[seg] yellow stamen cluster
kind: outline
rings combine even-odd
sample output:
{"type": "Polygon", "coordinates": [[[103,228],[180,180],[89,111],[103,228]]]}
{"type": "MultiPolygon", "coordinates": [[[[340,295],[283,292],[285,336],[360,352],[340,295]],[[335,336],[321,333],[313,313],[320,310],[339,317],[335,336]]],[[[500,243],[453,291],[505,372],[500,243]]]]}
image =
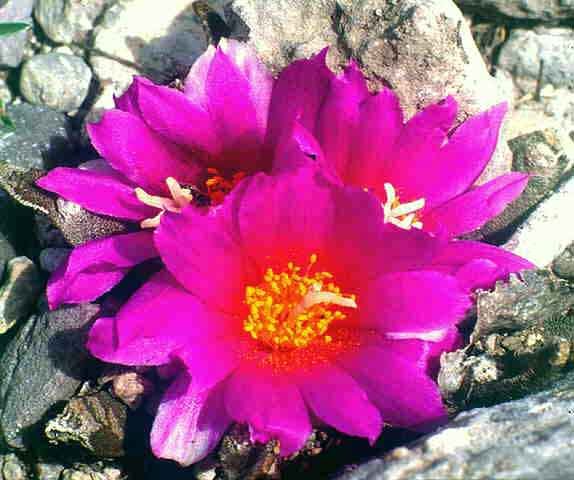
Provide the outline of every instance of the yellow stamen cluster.
{"type": "Polygon", "coordinates": [[[384,186],[387,198],[383,205],[385,223],[391,223],[406,230],[410,230],[411,228],[422,229],[423,224],[417,216],[417,212],[425,207],[425,199],[421,198],[411,202],[401,204],[394,188],[391,183],[385,183],[384,186]]]}
{"type": "Polygon", "coordinates": [[[205,182],[206,189],[212,205],[216,205],[222,202],[224,198],[235,186],[238,182],[247,175],[243,172],[238,172],[232,175],[231,178],[227,178],[220,173],[217,169],[213,168],[207,168],[208,178],[205,182]]]}
{"type": "Polygon", "coordinates": [[[346,318],[345,314],[335,306],[357,308],[354,295],[341,294],[340,289],[332,280],[332,274],[324,271],[311,274],[310,270],[317,261],[317,255],[312,254],[306,271],[290,262],[282,273],[276,273],[269,267],[264,274],[263,282],[256,286],[246,286],[245,301],[250,311],[244,322],[244,329],[253,338],[274,349],[289,349],[306,347],[315,340],[320,339],[328,344],[333,339],[326,334],[330,324],[334,321],[346,318]]]}

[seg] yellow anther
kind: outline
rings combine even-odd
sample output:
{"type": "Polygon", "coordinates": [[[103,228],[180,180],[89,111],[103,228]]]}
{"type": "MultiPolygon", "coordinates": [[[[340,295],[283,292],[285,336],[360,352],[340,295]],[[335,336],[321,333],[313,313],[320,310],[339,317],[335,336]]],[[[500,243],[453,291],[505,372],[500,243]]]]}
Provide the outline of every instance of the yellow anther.
{"type": "Polygon", "coordinates": [[[410,228],[422,229],[423,225],[416,213],[423,209],[425,205],[425,199],[421,198],[411,202],[401,204],[394,188],[391,183],[385,183],[384,186],[386,194],[386,202],[382,205],[384,213],[384,222],[393,224],[403,229],[409,230],[410,228]]]}
{"type": "Polygon", "coordinates": [[[310,256],[305,276],[298,274],[302,269],[291,262],[287,263],[287,271],[276,273],[271,269],[266,270],[261,284],[254,286],[247,286],[245,290],[245,303],[250,311],[244,322],[244,330],[257,340],[274,349],[287,349],[307,347],[310,343],[322,337],[327,344],[333,340],[330,336],[325,335],[332,321],[345,319],[346,315],[336,307],[357,308],[355,296],[341,294],[340,289],[333,281],[325,282],[333,277],[329,272],[310,273],[311,268],[317,261],[317,254],[310,256]]]}

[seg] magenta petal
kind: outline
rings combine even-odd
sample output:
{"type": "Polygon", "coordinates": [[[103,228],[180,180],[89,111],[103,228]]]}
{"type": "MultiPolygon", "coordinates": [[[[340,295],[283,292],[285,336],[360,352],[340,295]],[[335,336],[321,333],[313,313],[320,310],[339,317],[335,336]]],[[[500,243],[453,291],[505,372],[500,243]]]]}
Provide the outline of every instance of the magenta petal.
{"type": "Polygon", "coordinates": [[[112,170],[108,171],[89,170],[78,168],[59,167],[52,170],[35,183],[42,188],[57,194],[67,200],[77,203],[86,209],[95,213],[106,215],[128,220],[138,221],[155,215],[156,211],[140,202],[136,197],[134,193],[135,186],[119,173],[112,170]]]}
{"type": "Polygon", "coordinates": [[[440,272],[430,271],[413,271],[409,272],[399,272],[382,275],[367,285],[366,289],[358,294],[360,307],[358,311],[360,315],[360,324],[368,328],[375,328],[384,333],[398,333],[402,335],[413,333],[426,333],[445,329],[454,325],[461,320],[463,315],[471,305],[467,292],[454,277],[440,272]]]}
{"type": "Polygon", "coordinates": [[[96,149],[114,168],[122,173],[137,185],[155,192],[166,190],[165,181],[167,177],[173,177],[181,183],[196,184],[202,169],[198,164],[193,164],[184,151],[180,148],[166,140],[149,128],[143,120],[131,114],[118,110],[112,110],[105,113],[100,123],[89,124],[87,128],[91,139],[96,149]]]}
{"type": "Polygon", "coordinates": [[[266,442],[272,439],[278,439],[280,443],[280,453],[284,456],[290,455],[303,447],[312,430],[306,407],[297,386],[284,376],[275,375],[271,372],[250,364],[244,364],[225,381],[225,405],[228,413],[235,422],[247,423],[250,428],[252,441],[266,442]]]}
{"type": "Polygon", "coordinates": [[[184,91],[185,94],[194,104],[203,106],[207,108],[208,103],[206,93],[206,83],[211,63],[215,55],[216,49],[213,45],[209,45],[205,52],[196,59],[191,68],[185,80],[184,91]]]}
{"type": "Polygon", "coordinates": [[[241,306],[244,295],[244,288],[246,284],[244,258],[236,239],[231,231],[232,221],[228,217],[227,202],[205,214],[190,206],[179,214],[165,214],[160,225],[155,232],[156,245],[167,268],[187,290],[212,307],[217,308],[229,313],[236,313],[236,309],[241,306]]]}
{"type": "Polygon", "coordinates": [[[467,190],[478,178],[490,160],[498,143],[499,132],[507,107],[507,103],[502,103],[470,118],[458,127],[437,155],[424,171],[425,191],[420,196],[426,196],[427,206],[432,208],[443,203],[467,190]]]}
{"type": "Polygon", "coordinates": [[[153,425],[151,433],[151,447],[153,452],[157,457],[174,460],[185,467],[199,461],[208,455],[215,447],[230,423],[223,404],[222,391],[218,388],[207,390],[199,390],[194,382],[186,372],[181,372],[171,384],[161,399],[153,425]]]}
{"type": "Polygon", "coordinates": [[[427,343],[415,340],[384,341],[378,346],[365,346],[339,358],[338,363],[355,378],[365,390],[370,400],[378,407],[385,422],[394,426],[425,430],[445,420],[447,415],[437,386],[427,374],[427,360],[429,348],[427,343]]]}
{"type": "Polygon", "coordinates": [[[159,133],[167,140],[193,150],[200,150],[213,154],[217,154],[219,150],[219,143],[209,113],[203,108],[195,104],[183,93],[176,89],[147,83],[139,85],[138,91],[138,103],[144,119],[150,128],[159,133]]]}
{"type": "Polygon", "coordinates": [[[295,378],[305,401],[316,416],[323,422],[346,434],[367,438],[372,444],[377,440],[382,428],[382,419],[379,411],[370,401],[361,386],[345,371],[334,365],[327,363],[312,368],[295,378]]]}
{"type": "Polygon", "coordinates": [[[331,81],[335,76],[326,65],[327,48],[323,50],[308,60],[297,60],[281,71],[274,85],[269,110],[269,121],[267,133],[267,143],[272,149],[276,146],[285,130],[290,131],[294,122],[298,120],[305,129],[313,133],[317,122],[317,118],[320,107],[327,92],[331,81]]]}
{"type": "Polygon", "coordinates": [[[475,259],[466,264],[457,271],[456,276],[457,279],[461,285],[471,291],[478,288],[485,289],[489,288],[499,279],[505,277],[509,272],[505,269],[500,267],[489,259],[475,259]]]}
{"type": "Polygon", "coordinates": [[[158,255],[153,243],[152,233],[144,231],[139,232],[113,236],[89,242],[75,248],[67,259],[54,273],[48,283],[47,295],[50,308],[53,309],[63,303],[79,303],[91,301],[104,294],[120,281],[131,267],[158,255]]]}
{"type": "Polygon", "coordinates": [[[479,228],[487,221],[502,212],[506,205],[519,196],[527,185],[528,175],[516,172],[512,172],[501,176],[485,184],[475,188],[451,200],[432,210],[422,218],[426,227],[433,229],[442,227],[446,229],[451,237],[461,235],[479,228]]]}
{"type": "Polygon", "coordinates": [[[132,82],[126,91],[119,97],[114,97],[114,101],[117,109],[121,110],[139,117],[141,117],[141,114],[138,103],[138,91],[140,85],[153,85],[153,82],[141,76],[134,76],[132,82]]]}

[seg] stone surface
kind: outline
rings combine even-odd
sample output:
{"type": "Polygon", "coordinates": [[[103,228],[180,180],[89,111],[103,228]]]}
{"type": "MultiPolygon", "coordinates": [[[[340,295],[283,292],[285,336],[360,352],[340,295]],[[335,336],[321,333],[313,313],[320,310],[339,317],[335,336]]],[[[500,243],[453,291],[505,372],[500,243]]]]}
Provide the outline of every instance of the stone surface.
{"type": "Polygon", "coordinates": [[[574,144],[569,136],[558,130],[551,128],[541,131],[537,131],[514,138],[508,143],[513,154],[513,170],[530,174],[528,185],[521,196],[507,206],[503,212],[483,226],[479,231],[479,235],[488,236],[496,233],[510,226],[545,198],[552,194],[563,177],[569,174],[574,164],[574,144]]]}
{"type": "Polygon", "coordinates": [[[542,74],[541,78],[543,82],[574,89],[574,67],[572,60],[574,49],[574,30],[566,28],[551,28],[539,27],[533,30],[516,29],[511,32],[508,40],[501,49],[498,62],[501,67],[509,71],[514,75],[522,77],[539,78],[540,63],[543,62],[542,74]]]}
{"type": "Polygon", "coordinates": [[[574,281],[574,243],[573,243],[563,251],[554,261],[552,265],[552,269],[555,274],[559,277],[570,281],[574,281]]]}
{"type": "Polygon", "coordinates": [[[353,471],[339,476],[338,480],[433,480],[437,479],[510,480],[537,480],[542,478],[556,480],[574,477],[574,469],[574,373],[571,372],[549,390],[520,400],[505,403],[488,408],[481,408],[462,413],[443,428],[407,447],[396,448],[382,458],[369,461],[353,471]]]}
{"type": "Polygon", "coordinates": [[[56,159],[70,154],[71,150],[68,132],[68,123],[65,115],[48,108],[23,103],[8,106],[7,112],[16,127],[14,131],[0,138],[0,161],[24,168],[41,168],[49,166],[55,163],[56,159]]]}
{"type": "Polygon", "coordinates": [[[157,8],[157,0],[120,0],[108,9],[94,32],[94,41],[90,62],[102,86],[113,85],[113,89],[106,89],[106,98],[100,100],[99,107],[113,107],[112,92],[119,93],[123,92],[131,82],[133,74],[144,74],[157,82],[168,82],[183,71],[184,72],[207,47],[206,38],[200,21],[193,11],[190,0],[171,0],[162,4],[161,8],[157,8]],[[153,21],[150,23],[150,12],[153,12],[153,21]]]}
{"type": "Polygon", "coordinates": [[[28,468],[24,462],[19,457],[12,453],[0,455],[0,480],[29,480],[29,475],[28,468]]]}
{"type": "Polygon", "coordinates": [[[51,273],[55,271],[62,262],[67,258],[70,253],[70,249],[66,248],[60,248],[52,247],[44,249],[40,252],[39,261],[41,268],[46,271],[51,273]]]}
{"type": "Polygon", "coordinates": [[[34,263],[26,257],[17,257],[10,260],[7,264],[6,273],[3,278],[3,283],[0,289],[0,335],[5,333],[20,321],[30,314],[43,286],[38,270],[34,263]]]}
{"type": "Polygon", "coordinates": [[[104,462],[100,461],[93,464],[77,464],[70,468],[65,469],[58,480],[120,480],[124,479],[123,469],[118,465],[108,462],[104,462]]]}
{"type": "MultiPolygon", "coordinates": [[[[25,46],[29,33],[28,31],[22,31],[11,35],[0,37],[0,66],[5,67],[17,67],[21,62],[24,54],[25,46]]],[[[0,7],[0,22],[15,21],[27,21],[31,22],[31,15],[35,0],[10,0],[0,7]]]]}
{"type": "Polygon", "coordinates": [[[40,462],[34,465],[34,473],[37,479],[38,480],[60,480],[60,476],[62,472],[65,468],[63,465],[56,463],[40,462]]]}
{"type": "Polygon", "coordinates": [[[48,107],[57,110],[67,112],[75,110],[81,106],[88,93],[92,76],[91,70],[81,58],[71,55],[61,53],[51,52],[51,53],[36,55],[26,62],[22,69],[20,80],[20,89],[23,96],[31,103],[48,107]]]}
{"type": "Polygon", "coordinates": [[[36,425],[55,403],[70,398],[78,387],[90,364],[91,360],[84,347],[86,331],[91,320],[98,311],[98,306],[87,304],[80,306],[61,309],[30,318],[11,341],[0,359],[0,432],[6,444],[15,449],[23,449],[38,432],[36,425]]]}
{"type": "MultiPolygon", "coordinates": [[[[454,95],[460,105],[458,121],[507,99],[498,81],[490,76],[474,42],[467,24],[460,11],[452,2],[441,0],[342,0],[281,0],[274,2],[263,0],[236,0],[230,7],[241,19],[250,31],[250,42],[275,73],[294,59],[309,56],[325,46],[330,45],[329,61],[332,66],[344,64],[350,57],[355,58],[375,88],[385,81],[396,91],[408,117],[412,116],[417,110],[450,94],[454,95]]],[[[511,156],[505,142],[500,142],[499,147],[481,182],[510,170],[511,156]]]]}
{"type": "Polygon", "coordinates": [[[6,263],[17,255],[13,247],[4,234],[0,233],[0,277],[4,274],[6,263]]]}
{"type": "Polygon", "coordinates": [[[88,1],[68,0],[37,0],[34,12],[35,19],[40,25],[45,34],[54,42],[67,44],[70,43],[82,43],[87,40],[89,32],[93,29],[94,22],[106,5],[111,3],[111,0],[92,0],[88,1]]]}
{"type": "Polygon", "coordinates": [[[95,456],[108,458],[115,457],[120,457],[124,455],[123,442],[127,416],[127,409],[125,405],[111,396],[106,390],[91,394],[74,397],[67,403],[62,413],[47,423],[45,430],[46,438],[53,444],[79,444],[95,456]]]}
{"type": "Polygon", "coordinates": [[[546,267],[574,241],[574,224],[571,220],[572,214],[572,205],[574,205],[574,178],[571,178],[560,186],[556,193],[540,203],[532,213],[505,244],[504,248],[529,260],[539,267],[546,267]]]}
{"type": "Polygon", "coordinates": [[[456,0],[456,3],[466,12],[479,14],[484,17],[491,17],[495,15],[500,15],[514,19],[537,20],[555,22],[562,19],[574,18],[574,2],[571,0],[554,1],[544,0],[456,0]]]}

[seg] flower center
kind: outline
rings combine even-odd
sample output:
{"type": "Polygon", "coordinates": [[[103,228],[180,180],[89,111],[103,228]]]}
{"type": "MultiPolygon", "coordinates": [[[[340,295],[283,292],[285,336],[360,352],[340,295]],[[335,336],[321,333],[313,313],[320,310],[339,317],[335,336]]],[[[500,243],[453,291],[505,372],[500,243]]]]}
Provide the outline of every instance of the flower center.
{"type": "Polygon", "coordinates": [[[422,221],[418,218],[417,214],[425,205],[425,199],[421,198],[411,202],[401,204],[394,188],[391,183],[385,183],[384,186],[387,198],[385,203],[382,204],[384,212],[384,223],[390,223],[406,230],[410,230],[411,228],[422,229],[423,225],[422,221]]]}
{"type": "MultiPolygon", "coordinates": [[[[195,187],[185,188],[180,185],[177,180],[169,176],[166,180],[166,184],[170,193],[171,197],[165,197],[150,195],[146,191],[139,187],[135,188],[135,193],[138,200],[144,204],[160,210],[158,214],[153,217],[143,220],[140,224],[141,228],[154,228],[159,225],[161,217],[165,211],[178,213],[192,202],[201,203],[202,196],[202,192],[195,187]]],[[[211,168],[207,169],[208,176],[205,182],[205,191],[209,201],[209,205],[217,205],[221,203],[226,195],[236,186],[236,184],[246,176],[246,172],[238,172],[234,174],[230,178],[224,177],[217,169],[211,168]]]]}
{"type": "Polygon", "coordinates": [[[274,349],[290,349],[306,347],[315,340],[320,338],[328,344],[333,338],[326,334],[330,324],[334,321],[346,318],[345,314],[337,307],[357,308],[355,296],[342,294],[339,287],[332,281],[333,275],[327,271],[311,273],[311,269],[317,261],[317,255],[313,254],[305,271],[291,262],[287,265],[287,270],[276,274],[271,267],[267,269],[262,282],[256,286],[246,286],[245,303],[251,311],[244,321],[244,329],[253,338],[274,349]]]}

